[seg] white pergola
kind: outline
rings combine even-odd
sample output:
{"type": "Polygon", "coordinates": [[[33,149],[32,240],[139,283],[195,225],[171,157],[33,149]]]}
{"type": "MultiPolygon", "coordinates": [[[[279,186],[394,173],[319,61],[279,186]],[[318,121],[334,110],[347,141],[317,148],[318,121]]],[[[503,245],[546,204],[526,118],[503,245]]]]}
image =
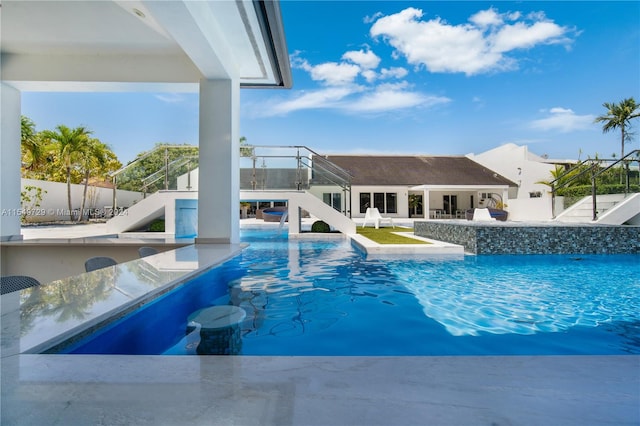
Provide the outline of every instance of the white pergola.
{"type": "Polygon", "coordinates": [[[290,88],[292,81],[279,1],[215,0],[122,0],[46,1],[2,0],[0,10],[0,164],[0,211],[7,213],[0,216],[0,241],[20,239],[20,216],[9,214],[20,207],[20,135],[21,91],[67,92],[132,92],[136,91],[199,92],[199,172],[198,243],[235,243],[239,241],[239,89],[245,87],[290,88]]]}

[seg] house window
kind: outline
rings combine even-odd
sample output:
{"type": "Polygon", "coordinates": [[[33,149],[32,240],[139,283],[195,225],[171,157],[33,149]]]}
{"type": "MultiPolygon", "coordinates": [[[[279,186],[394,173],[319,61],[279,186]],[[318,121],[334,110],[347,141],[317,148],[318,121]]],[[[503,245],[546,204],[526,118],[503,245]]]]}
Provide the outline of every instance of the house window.
{"type": "Polygon", "coordinates": [[[374,193],[373,196],[373,207],[377,208],[381,213],[385,213],[385,193],[374,193]]]}
{"type": "Polygon", "coordinates": [[[397,213],[397,194],[395,193],[386,193],[386,213],[397,213]]]}
{"type": "Polygon", "coordinates": [[[341,202],[342,194],[340,193],[323,193],[323,201],[338,211],[342,210],[341,206],[341,202]]]}
{"type": "Polygon", "coordinates": [[[366,209],[369,207],[377,208],[381,213],[397,213],[397,193],[360,193],[360,213],[366,213],[366,209]],[[373,194],[373,203],[371,202],[372,198],[373,194]]]}
{"type": "Polygon", "coordinates": [[[360,213],[366,213],[366,209],[370,207],[371,207],[371,194],[369,193],[360,193],[360,213]]]}
{"type": "Polygon", "coordinates": [[[451,217],[457,213],[457,195],[443,195],[443,206],[444,212],[445,214],[450,216],[451,217]]]}

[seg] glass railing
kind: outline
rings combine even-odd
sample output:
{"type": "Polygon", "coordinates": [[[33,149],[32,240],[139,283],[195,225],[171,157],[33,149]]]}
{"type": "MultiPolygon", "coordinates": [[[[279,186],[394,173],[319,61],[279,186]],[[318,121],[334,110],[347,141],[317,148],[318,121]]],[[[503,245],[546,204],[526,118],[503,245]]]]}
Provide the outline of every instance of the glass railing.
{"type": "MultiPolygon", "coordinates": [[[[309,189],[314,185],[319,185],[337,188],[341,192],[350,193],[351,187],[351,176],[347,171],[332,163],[323,156],[304,146],[278,146],[240,145],[240,189],[257,191],[276,190],[291,190],[300,191],[309,189]]],[[[196,184],[191,182],[192,176],[190,172],[198,168],[198,147],[185,145],[161,146],[140,157],[112,174],[114,185],[114,206],[117,206],[116,189],[142,192],[145,196],[161,190],[190,190],[196,184]]]]}
{"type": "Polygon", "coordinates": [[[304,146],[241,146],[240,173],[240,185],[243,190],[272,190],[276,189],[307,190],[313,185],[329,185],[338,187],[344,190],[350,190],[351,184],[351,176],[347,171],[332,163],[323,156],[304,146]]]}

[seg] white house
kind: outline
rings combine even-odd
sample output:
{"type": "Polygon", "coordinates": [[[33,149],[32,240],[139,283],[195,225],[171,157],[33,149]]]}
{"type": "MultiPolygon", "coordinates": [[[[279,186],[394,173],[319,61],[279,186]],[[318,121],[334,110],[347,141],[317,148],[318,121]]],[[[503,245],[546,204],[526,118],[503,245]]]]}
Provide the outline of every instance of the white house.
{"type": "Polygon", "coordinates": [[[376,207],[380,212],[392,217],[463,218],[467,209],[487,206],[489,201],[507,203],[509,188],[517,185],[498,173],[463,156],[399,155],[395,156],[359,155],[327,155],[325,159],[345,170],[351,175],[351,187],[348,195],[333,185],[323,185],[322,179],[312,179],[310,192],[333,204],[334,208],[344,211],[354,217],[364,217],[367,207],[376,207]],[[410,197],[415,200],[415,205],[410,207],[410,197]]]}
{"type": "MultiPolygon", "coordinates": [[[[510,201],[508,208],[510,212],[510,218],[516,220],[548,220],[552,219],[550,187],[537,182],[553,180],[552,173],[558,165],[568,168],[572,164],[578,163],[574,160],[553,160],[531,153],[526,145],[520,146],[512,143],[508,143],[479,154],[467,154],[468,158],[493,170],[517,184],[517,186],[510,189],[509,197],[510,201]]],[[[563,210],[560,198],[556,202],[556,214],[563,210]]]]}

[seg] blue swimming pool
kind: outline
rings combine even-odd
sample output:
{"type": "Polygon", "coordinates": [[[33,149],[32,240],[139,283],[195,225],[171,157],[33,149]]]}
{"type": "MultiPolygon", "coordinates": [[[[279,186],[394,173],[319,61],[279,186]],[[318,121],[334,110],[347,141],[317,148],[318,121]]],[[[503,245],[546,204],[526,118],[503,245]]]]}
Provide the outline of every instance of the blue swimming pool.
{"type": "Polygon", "coordinates": [[[498,256],[469,256],[450,258],[370,260],[344,241],[289,240],[281,231],[242,231],[242,239],[251,245],[241,255],[213,269],[97,333],[67,348],[64,353],[117,354],[193,354],[198,343],[196,333],[189,334],[188,316],[205,307],[234,305],[247,312],[237,331],[241,338],[235,353],[246,355],[457,355],[640,354],[640,258],[636,255],[591,256],[537,255],[498,256]]]}

